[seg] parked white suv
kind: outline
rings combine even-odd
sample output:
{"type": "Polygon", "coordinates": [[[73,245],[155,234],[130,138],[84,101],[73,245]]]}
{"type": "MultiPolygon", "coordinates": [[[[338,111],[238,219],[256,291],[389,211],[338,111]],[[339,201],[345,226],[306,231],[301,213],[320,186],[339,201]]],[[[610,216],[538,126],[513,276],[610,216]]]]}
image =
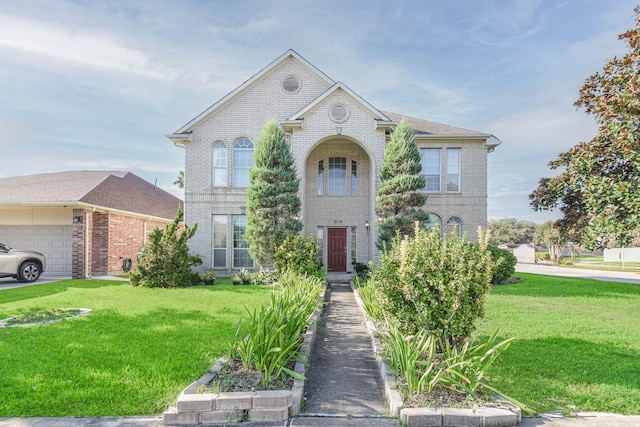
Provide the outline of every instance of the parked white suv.
{"type": "Polygon", "coordinates": [[[0,244],[0,277],[11,277],[15,278],[20,282],[35,282],[45,270],[46,264],[46,260],[43,254],[35,251],[13,249],[1,243],[0,244]]]}

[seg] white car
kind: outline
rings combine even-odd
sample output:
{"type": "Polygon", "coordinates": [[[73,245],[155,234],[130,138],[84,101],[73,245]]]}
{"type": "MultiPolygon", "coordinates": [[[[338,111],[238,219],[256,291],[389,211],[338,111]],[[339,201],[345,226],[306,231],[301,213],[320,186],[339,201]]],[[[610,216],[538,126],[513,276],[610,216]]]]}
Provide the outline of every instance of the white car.
{"type": "Polygon", "coordinates": [[[45,256],[41,253],[35,251],[25,250],[17,250],[0,243],[0,277],[11,277],[15,278],[20,282],[35,282],[45,270],[46,264],[45,256]]]}

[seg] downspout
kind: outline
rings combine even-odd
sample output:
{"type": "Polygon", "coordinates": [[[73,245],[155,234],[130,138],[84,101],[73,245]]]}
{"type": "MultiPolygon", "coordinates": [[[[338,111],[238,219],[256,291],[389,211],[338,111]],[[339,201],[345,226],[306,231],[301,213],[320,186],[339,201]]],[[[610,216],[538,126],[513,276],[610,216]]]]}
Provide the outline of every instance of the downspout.
{"type": "Polygon", "coordinates": [[[84,276],[87,280],[89,278],[88,273],[89,251],[89,226],[88,222],[89,214],[86,210],[84,213],[84,241],[85,239],[84,246],[84,259],[85,257],[84,264],[84,276]]]}

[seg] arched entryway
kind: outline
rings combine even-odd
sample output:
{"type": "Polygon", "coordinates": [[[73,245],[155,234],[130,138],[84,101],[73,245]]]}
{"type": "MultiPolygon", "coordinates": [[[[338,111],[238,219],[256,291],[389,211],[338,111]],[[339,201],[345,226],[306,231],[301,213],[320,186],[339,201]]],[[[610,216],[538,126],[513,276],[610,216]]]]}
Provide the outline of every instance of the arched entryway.
{"type": "Polygon", "coordinates": [[[305,226],[305,233],[317,235],[321,251],[323,264],[329,272],[350,272],[354,261],[366,263],[370,260],[370,218],[372,210],[372,200],[375,196],[372,186],[372,163],[366,150],[358,143],[340,136],[335,136],[319,143],[310,151],[305,163],[303,214],[303,222],[305,226]]]}

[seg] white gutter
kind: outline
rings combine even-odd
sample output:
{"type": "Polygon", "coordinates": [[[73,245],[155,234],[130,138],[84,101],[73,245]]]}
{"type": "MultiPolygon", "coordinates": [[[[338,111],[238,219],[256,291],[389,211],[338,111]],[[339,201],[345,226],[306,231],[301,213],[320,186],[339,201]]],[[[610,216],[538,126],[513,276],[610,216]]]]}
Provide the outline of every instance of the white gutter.
{"type": "MultiPolygon", "coordinates": [[[[4,203],[0,202],[0,207],[63,207],[68,208],[91,209],[94,211],[105,212],[112,212],[144,219],[162,221],[172,220],[174,218],[167,218],[152,216],[148,214],[138,213],[107,207],[76,201],[72,202],[56,201],[58,202],[18,202],[4,203]]],[[[177,212],[178,206],[176,206],[176,214],[177,212]]]]}

